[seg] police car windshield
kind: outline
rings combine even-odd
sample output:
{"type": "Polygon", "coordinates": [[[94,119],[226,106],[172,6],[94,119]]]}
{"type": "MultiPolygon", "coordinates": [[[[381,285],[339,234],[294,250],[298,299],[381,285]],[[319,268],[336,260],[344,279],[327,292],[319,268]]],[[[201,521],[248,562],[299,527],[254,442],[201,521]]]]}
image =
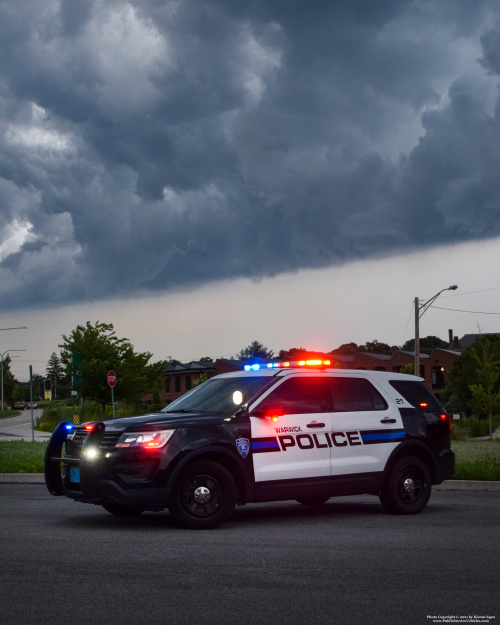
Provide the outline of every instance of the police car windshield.
{"type": "Polygon", "coordinates": [[[249,401],[252,397],[272,380],[268,377],[260,376],[244,376],[231,378],[215,379],[209,380],[196,387],[167,406],[161,412],[165,413],[186,412],[212,412],[233,413],[239,408],[233,401],[233,395],[234,391],[240,391],[246,395],[246,401],[249,401]]]}

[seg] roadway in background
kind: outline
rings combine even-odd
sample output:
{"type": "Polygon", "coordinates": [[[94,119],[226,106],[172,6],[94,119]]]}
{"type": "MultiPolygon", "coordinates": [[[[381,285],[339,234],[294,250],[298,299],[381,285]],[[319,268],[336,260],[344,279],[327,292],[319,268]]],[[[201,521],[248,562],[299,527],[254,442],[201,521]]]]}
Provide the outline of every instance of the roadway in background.
{"type": "Polygon", "coordinates": [[[309,508],[294,502],[255,504],[237,508],[232,519],[218,530],[192,531],[178,528],[168,513],[147,513],[135,518],[117,518],[97,506],[78,503],[63,497],[52,497],[43,485],[1,485],[0,490],[0,621],[7,624],[42,625],[65,623],[72,625],[196,625],[430,625],[429,615],[493,615],[500,621],[500,606],[498,588],[500,495],[495,493],[434,492],[426,510],[418,516],[393,516],[386,513],[374,496],[333,498],[323,507],[309,508]]]}
{"type": "MultiPolygon", "coordinates": [[[[0,419],[0,440],[22,440],[22,439],[31,441],[32,434],[31,421],[31,410],[24,410],[20,415],[13,417],[0,419]]],[[[50,437],[52,433],[46,432],[40,432],[35,430],[35,441],[47,441],[50,437]]],[[[33,409],[34,421],[36,422],[37,417],[41,416],[43,411],[42,409],[33,409]]]]}

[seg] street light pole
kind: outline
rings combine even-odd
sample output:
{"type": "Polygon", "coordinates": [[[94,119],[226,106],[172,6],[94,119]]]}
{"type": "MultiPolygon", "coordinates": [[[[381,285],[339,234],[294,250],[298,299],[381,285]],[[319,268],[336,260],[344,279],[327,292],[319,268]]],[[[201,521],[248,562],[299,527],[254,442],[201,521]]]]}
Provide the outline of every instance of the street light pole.
{"type": "Polygon", "coordinates": [[[12,349],[14,350],[7,350],[1,354],[0,353],[1,367],[1,408],[3,411],[4,407],[4,391],[3,376],[3,372],[4,368],[3,365],[3,359],[5,354],[7,354],[12,351],[26,351],[25,349],[17,350],[12,349]]]}
{"type": "Polygon", "coordinates": [[[420,304],[418,297],[415,297],[414,305],[415,313],[415,345],[414,368],[414,375],[419,376],[420,369],[419,352],[420,347],[419,330],[419,320],[422,316],[442,292],[449,290],[455,290],[458,288],[456,284],[442,290],[428,300],[420,304]]]}

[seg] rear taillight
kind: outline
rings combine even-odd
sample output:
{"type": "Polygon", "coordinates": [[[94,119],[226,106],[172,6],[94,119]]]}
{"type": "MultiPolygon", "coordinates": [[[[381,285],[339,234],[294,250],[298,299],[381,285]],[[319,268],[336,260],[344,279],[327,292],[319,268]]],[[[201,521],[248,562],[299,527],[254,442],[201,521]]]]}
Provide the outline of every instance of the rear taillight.
{"type": "Polygon", "coordinates": [[[449,434],[451,434],[451,420],[449,415],[444,413],[440,414],[439,413],[439,418],[447,424],[448,428],[449,434]]]}

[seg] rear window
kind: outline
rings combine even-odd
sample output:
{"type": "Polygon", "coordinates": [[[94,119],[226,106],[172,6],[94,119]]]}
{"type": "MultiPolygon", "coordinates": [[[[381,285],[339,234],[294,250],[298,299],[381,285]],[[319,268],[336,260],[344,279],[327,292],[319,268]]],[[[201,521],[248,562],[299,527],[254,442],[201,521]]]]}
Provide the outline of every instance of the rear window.
{"type": "Polygon", "coordinates": [[[332,396],[334,409],[335,412],[386,410],[388,406],[383,398],[368,380],[361,378],[327,377],[332,396]]]}
{"type": "Polygon", "coordinates": [[[433,411],[444,412],[443,408],[436,398],[427,388],[423,382],[399,380],[390,380],[389,383],[409,403],[416,408],[422,408],[428,411],[433,411]],[[421,404],[426,404],[425,406],[421,404]]]}

